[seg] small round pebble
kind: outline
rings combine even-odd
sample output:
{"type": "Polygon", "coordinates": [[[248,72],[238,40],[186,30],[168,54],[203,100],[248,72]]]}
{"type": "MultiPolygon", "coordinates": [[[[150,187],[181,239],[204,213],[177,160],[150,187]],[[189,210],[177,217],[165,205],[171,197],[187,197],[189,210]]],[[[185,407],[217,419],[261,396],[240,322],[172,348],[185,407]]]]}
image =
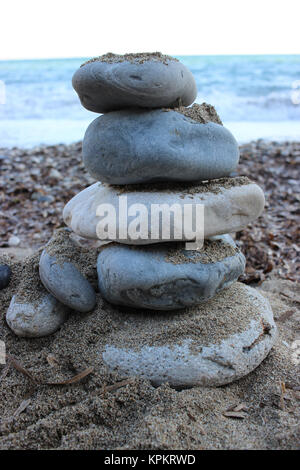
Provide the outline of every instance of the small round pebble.
{"type": "Polygon", "coordinates": [[[10,281],[10,280],[12,273],[11,269],[8,265],[4,264],[1,264],[0,267],[0,290],[1,290],[7,287],[10,281]]]}
{"type": "Polygon", "coordinates": [[[11,236],[8,241],[9,246],[12,247],[16,247],[20,245],[20,241],[21,242],[19,237],[15,236],[11,236]]]}
{"type": "Polygon", "coordinates": [[[35,300],[31,301],[15,295],[13,296],[6,315],[6,320],[8,325],[17,336],[32,338],[47,336],[57,331],[62,324],[66,321],[68,314],[68,309],[54,298],[51,294],[47,293],[38,296],[35,300]]]}

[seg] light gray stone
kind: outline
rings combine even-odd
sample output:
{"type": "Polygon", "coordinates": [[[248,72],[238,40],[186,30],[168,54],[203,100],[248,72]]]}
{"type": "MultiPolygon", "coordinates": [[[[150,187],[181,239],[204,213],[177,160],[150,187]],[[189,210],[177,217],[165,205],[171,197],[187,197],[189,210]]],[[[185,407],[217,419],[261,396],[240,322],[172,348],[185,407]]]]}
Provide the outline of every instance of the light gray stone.
{"type": "MultiPolygon", "coordinates": [[[[101,204],[107,204],[115,209],[116,217],[113,211],[109,211],[106,220],[107,225],[112,227],[116,222],[116,237],[110,236],[110,240],[128,244],[149,244],[165,241],[162,224],[160,220],[151,215],[151,208],[155,204],[166,204],[170,207],[174,204],[178,204],[182,212],[186,203],[192,207],[192,216],[193,228],[196,223],[196,205],[204,205],[204,237],[208,238],[215,235],[230,233],[242,230],[262,213],[264,205],[264,197],[263,192],[258,185],[249,181],[249,183],[230,187],[219,187],[218,192],[197,190],[189,192],[189,188],[185,191],[174,186],[166,189],[154,190],[149,189],[133,191],[125,187],[122,192],[119,187],[96,183],[85,189],[68,202],[63,211],[64,221],[74,232],[83,237],[94,239],[103,239],[103,235],[97,232],[97,226],[103,217],[95,214],[101,204]],[[135,204],[143,204],[145,209],[135,216],[128,216],[126,221],[126,210],[121,204],[121,196],[126,196],[127,205],[128,209],[135,204]],[[138,234],[139,238],[135,238],[128,229],[129,225],[138,218],[141,227],[146,227],[146,233],[138,234]],[[159,235],[153,238],[151,229],[159,235]],[[120,237],[120,229],[125,235],[120,237]]],[[[171,216],[169,241],[176,239],[173,233],[180,232],[181,218],[171,216]]],[[[182,236],[182,241],[190,241],[195,239],[195,232],[187,230],[182,236]]]]}
{"type": "Polygon", "coordinates": [[[49,255],[46,248],[42,253],[39,265],[39,270],[40,278],[45,288],[56,298],[62,303],[74,310],[81,312],[87,312],[93,309],[96,304],[96,297],[94,289],[86,278],[81,274],[77,268],[71,261],[59,260],[54,256],[49,255]]]}
{"type": "MultiPolygon", "coordinates": [[[[150,246],[136,247],[131,247],[124,245],[111,244],[103,248],[99,255],[97,264],[99,288],[101,293],[105,299],[114,304],[158,310],[167,310],[178,309],[198,304],[213,297],[216,293],[235,282],[244,271],[245,265],[245,258],[240,251],[219,261],[211,263],[201,262],[198,252],[181,249],[181,253],[186,256],[187,262],[178,264],[166,259],[172,244],[164,243],[150,246]],[[197,259],[197,254],[199,261],[195,262],[188,262],[188,259],[197,259]]],[[[237,248],[229,235],[214,238],[213,241],[218,240],[220,251],[227,245],[237,248]]]]}
{"type": "Polygon", "coordinates": [[[99,117],[92,122],[85,133],[82,150],[84,164],[88,172],[97,180],[113,184],[127,184],[160,181],[198,181],[221,178],[230,175],[236,168],[239,158],[238,144],[230,132],[221,125],[211,122],[203,124],[175,111],[155,110],[151,111],[141,110],[124,110],[109,113],[99,117]]]}
{"type": "Polygon", "coordinates": [[[180,103],[184,106],[190,105],[195,99],[197,95],[196,83],[192,74],[183,64],[178,61],[168,59],[165,63],[155,59],[151,59],[142,63],[126,61],[110,63],[97,61],[87,63],[79,68],[75,73],[72,80],[73,86],[79,96],[81,103],[86,109],[99,113],[105,113],[110,111],[133,107],[157,108],[162,107],[175,107],[180,103]]]}
{"type": "Polygon", "coordinates": [[[12,247],[18,247],[16,246],[20,245],[21,241],[19,237],[15,236],[11,236],[8,241],[9,246],[12,247]]]}
{"type": "Polygon", "coordinates": [[[124,331],[123,336],[118,335],[114,341],[113,337],[101,352],[104,360],[110,370],[117,371],[126,376],[138,376],[150,380],[155,386],[166,382],[177,389],[194,386],[220,386],[236,380],[248,374],[260,364],[267,355],[274,344],[277,334],[270,303],[254,289],[240,283],[236,283],[223,291],[214,298],[206,303],[185,311],[165,312],[161,314],[157,312],[143,314],[139,312],[124,314],[124,331]]]}
{"type": "Polygon", "coordinates": [[[29,301],[18,297],[17,295],[13,296],[6,314],[6,320],[8,325],[17,336],[33,338],[47,336],[57,331],[62,324],[66,321],[68,314],[68,309],[54,298],[51,294],[46,293],[41,295],[33,301],[29,301]]]}

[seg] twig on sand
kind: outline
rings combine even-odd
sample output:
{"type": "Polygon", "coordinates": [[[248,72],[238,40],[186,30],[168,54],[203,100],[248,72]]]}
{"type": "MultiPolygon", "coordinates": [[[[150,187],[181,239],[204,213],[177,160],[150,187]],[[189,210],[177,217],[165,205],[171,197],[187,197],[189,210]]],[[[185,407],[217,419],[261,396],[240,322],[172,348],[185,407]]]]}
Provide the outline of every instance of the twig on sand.
{"type": "Polygon", "coordinates": [[[14,358],[9,354],[6,355],[10,362],[13,367],[24,375],[28,378],[36,385],[46,385],[51,386],[62,385],[66,385],[73,384],[78,382],[93,372],[94,368],[90,367],[76,375],[68,379],[56,382],[51,382],[43,381],[38,379],[30,372],[26,369],[14,358]]]}
{"type": "Polygon", "coordinates": [[[73,384],[78,382],[88,375],[92,373],[94,369],[93,367],[90,367],[69,379],[57,382],[44,382],[45,385],[50,385],[48,386],[57,385],[66,385],[73,384]]]}
{"type": "MultiPolygon", "coordinates": [[[[25,376],[35,385],[57,386],[66,385],[77,383],[89,375],[94,371],[94,367],[90,367],[70,378],[56,382],[50,382],[41,380],[37,378],[30,372],[19,363],[14,357],[9,354],[5,354],[11,365],[25,376]]],[[[133,378],[129,378],[124,380],[108,386],[104,385],[102,388],[102,393],[112,392],[133,382],[133,378]]]]}
{"type": "Polygon", "coordinates": [[[13,357],[9,354],[6,354],[7,359],[8,359],[13,367],[24,375],[31,380],[34,384],[38,384],[39,382],[40,381],[36,378],[26,369],[13,357]]]}
{"type": "Polygon", "coordinates": [[[285,409],[285,405],[284,401],[286,390],[285,382],[282,382],[281,380],[280,385],[281,390],[280,401],[280,407],[283,411],[285,409]]]}
{"type": "Polygon", "coordinates": [[[133,379],[134,378],[128,378],[130,379],[126,379],[122,381],[121,381],[109,386],[104,385],[102,389],[102,391],[103,393],[110,392],[114,391],[131,383],[132,383],[133,379]]]}

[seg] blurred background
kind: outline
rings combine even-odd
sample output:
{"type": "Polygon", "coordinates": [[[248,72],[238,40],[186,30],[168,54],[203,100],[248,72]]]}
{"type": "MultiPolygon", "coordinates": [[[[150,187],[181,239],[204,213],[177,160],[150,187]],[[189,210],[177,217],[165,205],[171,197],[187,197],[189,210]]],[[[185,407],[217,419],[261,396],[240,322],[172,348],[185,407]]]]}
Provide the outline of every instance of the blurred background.
{"type": "Polygon", "coordinates": [[[71,79],[75,70],[88,58],[108,52],[123,53],[127,52],[158,51],[175,56],[191,69],[197,81],[198,93],[197,102],[207,102],[215,106],[223,122],[234,134],[240,143],[259,138],[275,140],[297,140],[300,136],[300,47],[298,38],[299,2],[288,0],[284,2],[265,1],[212,0],[208,3],[190,0],[184,2],[166,0],[162,1],[154,0],[146,4],[136,0],[103,2],[87,0],[83,3],[66,0],[40,2],[36,0],[21,1],[12,0],[1,7],[3,20],[0,33],[0,147],[29,147],[41,144],[71,143],[81,139],[88,124],[96,115],[83,109],[71,85],[71,79]]]}
{"type": "MultiPolygon", "coordinates": [[[[198,89],[197,103],[207,102],[215,106],[223,122],[234,134],[240,143],[259,138],[266,138],[275,140],[290,139],[295,140],[300,137],[300,55],[203,55],[201,56],[177,56],[194,74],[198,89]]],[[[80,105],[78,97],[71,85],[71,79],[74,72],[86,58],[75,59],[57,59],[0,61],[0,76],[6,86],[6,104],[0,107],[0,145],[28,147],[40,144],[70,143],[81,139],[89,123],[95,118],[96,114],[86,110],[80,105]]]]}

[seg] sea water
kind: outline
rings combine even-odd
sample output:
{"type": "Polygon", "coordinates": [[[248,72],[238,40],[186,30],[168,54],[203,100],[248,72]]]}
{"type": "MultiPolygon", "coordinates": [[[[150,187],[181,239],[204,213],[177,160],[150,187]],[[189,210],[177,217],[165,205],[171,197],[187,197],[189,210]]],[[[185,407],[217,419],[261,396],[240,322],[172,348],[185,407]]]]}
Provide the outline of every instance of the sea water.
{"type": "MultiPolygon", "coordinates": [[[[195,77],[198,90],[197,103],[207,102],[214,105],[224,124],[235,136],[240,143],[259,138],[271,140],[300,140],[300,55],[254,55],[252,56],[177,56],[191,70],[195,77]]],[[[87,58],[71,59],[11,61],[0,61],[0,147],[11,147],[15,146],[28,147],[43,144],[69,143],[81,140],[88,125],[98,115],[83,109],[71,84],[72,74],[87,58]]]]}

